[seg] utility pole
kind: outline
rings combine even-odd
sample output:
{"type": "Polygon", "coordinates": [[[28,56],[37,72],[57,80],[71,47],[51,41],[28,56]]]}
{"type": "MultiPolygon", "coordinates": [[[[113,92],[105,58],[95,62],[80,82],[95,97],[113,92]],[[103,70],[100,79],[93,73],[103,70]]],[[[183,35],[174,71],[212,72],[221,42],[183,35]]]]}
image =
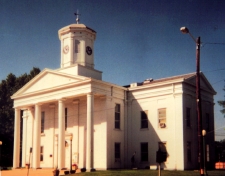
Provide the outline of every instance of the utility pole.
{"type": "Polygon", "coordinates": [[[196,40],[196,101],[197,105],[198,123],[198,145],[200,164],[200,175],[202,176],[204,175],[203,162],[203,144],[202,127],[202,122],[201,101],[200,84],[200,47],[201,41],[200,43],[200,38],[199,36],[196,40]]]}
{"type": "Polygon", "coordinates": [[[182,27],[181,26],[180,31],[185,34],[189,34],[193,40],[194,40],[196,44],[196,96],[197,112],[198,130],[198,152],[199,166],[200,176],[204,176],[205,175],[203,167],[204,163],[203,165],[203,144],[202,127],[202,120],[201,101],[200,84],[200,47],[201,43],[200,38],[199,36],[196,40],[195,39],[191,33],[190,33],[188,28],[184,27],[182,27]]]}

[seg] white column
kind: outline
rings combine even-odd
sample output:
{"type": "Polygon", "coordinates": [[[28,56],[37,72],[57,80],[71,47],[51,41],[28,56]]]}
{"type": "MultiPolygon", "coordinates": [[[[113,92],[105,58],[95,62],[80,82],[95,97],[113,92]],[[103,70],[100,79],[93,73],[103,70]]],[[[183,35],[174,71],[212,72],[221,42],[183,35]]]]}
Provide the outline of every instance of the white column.
{"type": "Polygon", "coordinates": [[[50,113],[49,117],[50,116],[52,127],[52,135],[50,136],[52,140],[52,143],[49,144],[52,145],[52,159],[51,157],[52,161],[52,168],[53,168],[58,165],[57,160],[57,151],[58,151],[56,147],[55,146],[55,128],[56,130],[55,121],[55,104],[50,104],[49,107],[50,113]]]}
{"type": "Polygon", "coordinates": [[[22,149],[22,167],[24,167],[26,163],[30,162],[29,161],[29,158],[27,158],[27,152],[28,154],[27,149],[27,125],[28,113],[27,111],[29,110],[25,109],[23,111],[22,121],[24,122],[22,122],[23,126],[23,132],[22,136],[23,134],[22,149]]]}
{"type": "Polygon", "coordinates": [[[89,170],[93,167],[92,158],[92,148],[93,150],[92,141],[92,136],[93,128],[92,124],[93,118],[94,102],[94,96],[91,92],[90,94],[87,94],[87,125],[86,136],[87,134],[86,141],[86,167],[87,171],[91,171],[89,170]]]}
{"type": "Polygon", "coordinates": [[[74,105],[75,121],[73,129],[75,133],[73,133],[74,138],[73,139],[73,149],[76,149],[74,154],[75,156],[74,155],[74,159],[73,161],[79,165],[79,100],[74,100],[73,103],[74,105]]]}
{"type": "Polygon", "coordinates": [[[31,139],[28,145],[30,147],[29,150],[30,153],[30,148],[32,148],[32,153],[28,155],[30,155],[29,158],[30,167],[34,168],[33,167],[33,148],[34,134],[34,115],[35,117],[34,112],[34,107],[29,107],[28,110],[29,114],[29,118],[31,118],[31,130],[32,128],[31,132],[29,131],[31,138],[31,139]]]}
{"type": "Polygon", "coordinates": [[[16,108],[15,109],[15,115],[14,119],[15,117],[14,124],[14,149],[13,164],[13,168],[18,168],[19,166],[19,161],[20,145],[20,109],[16,108]]]}
{"type": "Polygon", "coordinates": [[[39,104],[37,104],[35,105],[35,109],[34,126],[34,135],[33,140],[34,138],[33,143],[33,168],[35,168],[35,169],[40,167],[40,143],[41,127],[41,108],[39,104]]]}
{"type": "Polygon", "coordinates": [[[65,114],[65,109],[63,100],[58,100],[58,130],[59,128],[58,135],[58,168],[61,169],[65,167],[65,116],[64,118],[65,114]]]}

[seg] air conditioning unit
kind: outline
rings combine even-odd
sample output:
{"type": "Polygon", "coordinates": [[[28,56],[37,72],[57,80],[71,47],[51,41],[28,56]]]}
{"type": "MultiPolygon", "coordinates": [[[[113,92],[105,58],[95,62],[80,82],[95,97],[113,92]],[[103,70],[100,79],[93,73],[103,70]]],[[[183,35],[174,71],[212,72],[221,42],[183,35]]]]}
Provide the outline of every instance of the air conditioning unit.
{"type": "Polygon", "coordinates": [[[153,78],[149,78],[149,79],[144,80],[143,84],[144,82],[144,84],[149,83],[153,81],[153,78]]]}
{"type": "Polygon", "coordinates": [[[164,123],[160,123],[160,128],[165,128],[166,126],[166,124],[164,123]]]}
{"type": "Polygon", "coordinates": [[[130,85],[131,89],[133,87],[137,87],[138,84],[136,83],[131,83],[130,85]]]}

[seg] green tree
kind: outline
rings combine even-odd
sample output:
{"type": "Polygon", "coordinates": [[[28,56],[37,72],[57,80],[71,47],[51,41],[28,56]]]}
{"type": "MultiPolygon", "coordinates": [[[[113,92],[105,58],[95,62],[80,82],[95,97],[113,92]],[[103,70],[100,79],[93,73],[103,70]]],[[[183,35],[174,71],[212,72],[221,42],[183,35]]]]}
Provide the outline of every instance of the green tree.
{"type": "Polygon", "coordinates": [[[17,91],[21,88],[39,73],[40,73],[40,69],[38,68],[33,67],[29,74],[24,74],[18,77],[11,73],[8,75],[6,79],[1,81],[0,86],[0,141],[3,141],[1,156],[1,161],[5,161],[0,163],[4,166],[11,166],[12,164],[13,152],[13,147],[14,127],[14,116],[13,101],[10,97],[17,91]]]}
{"type": "MultiPolygon", "coordinates": [[[[218,104],[221,106],[222,106],[222,108],[221,113],[224,114],[224,119],[225,117],[225,100],[221,100],[217,102],[219,103],[218,104]]],[[[225,87],[223,89],[225,92],[225,87]]]]}

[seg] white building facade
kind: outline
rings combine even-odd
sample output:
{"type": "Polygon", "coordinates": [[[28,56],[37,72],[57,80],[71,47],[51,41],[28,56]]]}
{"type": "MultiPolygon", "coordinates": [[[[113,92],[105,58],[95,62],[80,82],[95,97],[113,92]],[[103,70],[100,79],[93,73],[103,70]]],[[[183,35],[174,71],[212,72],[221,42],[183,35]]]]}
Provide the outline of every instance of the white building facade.
{"type": "MultiPolygon", "coordinates": [[[[163,169],[174,169],[181,170],[198,168],[196,99],[195,94],[195,74],[189,74],[156,80],[150,79],[140,83],[134,83],[125,87],[102,81],[102,72],[94,69],[94,43],[97,33],[92,29],[82,24],[72,24],[59,30],[59,38],[61,42],[61,68],[55,70],[45,69],[17,92],[13,96],[15,112],[14,149],[13,168],[23,167],[29,163],[31,168],[52,168],[56,166],[61,169],[65,168],[70,169],[71,164],[77,164],[79,168],[85,168],[89,171],[93,168],[97,169],[126,168],[136,167],[141,168],[156,166],[156,152],[159,147],[167,152],[167,161],[162,164],[163,169]],[[22,142],[22,152],[20,155],[20,142],[22,142]],[[134,160],[131,164],[131,158],[135,152],[134,160]]],[[[214,159],[214,102],[213,97],[216,93],[203,74],[201,74],[201,84],[203,127],[208,132],[206,138],[207,149],[206,153],[208,165],[213,165],[214,159]]]]}

